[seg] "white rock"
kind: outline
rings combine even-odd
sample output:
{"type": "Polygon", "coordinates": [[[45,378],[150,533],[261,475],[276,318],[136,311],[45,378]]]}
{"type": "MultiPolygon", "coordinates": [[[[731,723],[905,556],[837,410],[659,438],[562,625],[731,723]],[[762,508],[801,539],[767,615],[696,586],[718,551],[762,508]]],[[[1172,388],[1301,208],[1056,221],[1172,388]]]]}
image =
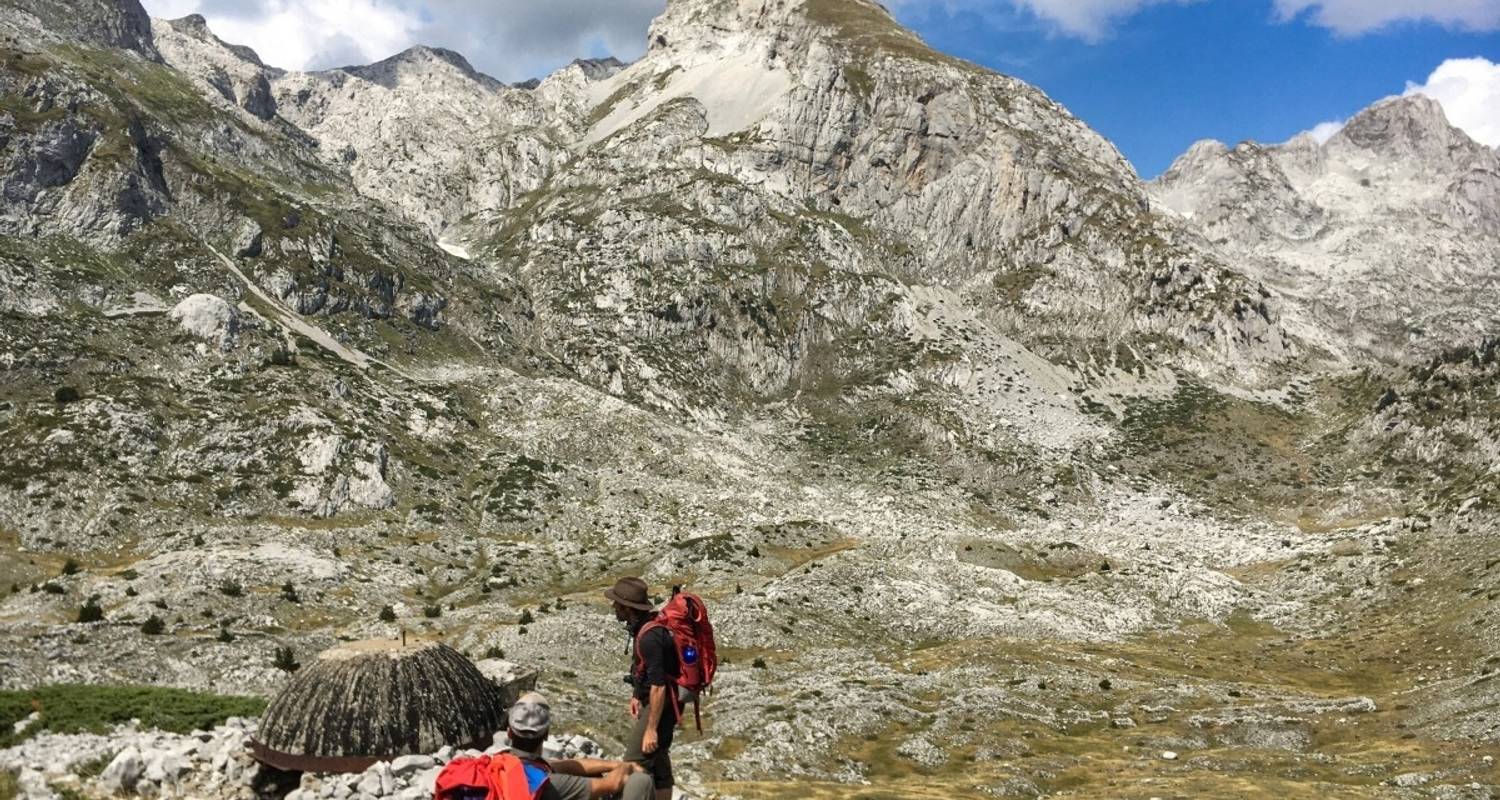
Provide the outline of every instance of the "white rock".
{"type": "Polygon", "coordinates": [[[1175,760],[1179,757],[1177,753],[1173,751],[1165,751],[1161,753],[1161,759],[1170,761],[1175,760]]]}
{"type": "Polygon", "coordinates": [[[391,762],[390,767],[393,774],[403,777],[434,766],[435,762],[431,755],[407,755],[398,757],[391,762]]]}
{"type": "Polygon", "coordinates": [[[239,329],[239,314],[234,307],[218,296],[209,294],[194,294],[179,303],[169,313],[170,318],[177,321],[182,330],[194,336],[217,344],[222,348],[227,348],[233,341],[239,329]]]}
{"type": "Polygon", "coordinates": [[[411,789],[420,789],[429,795],[434,791],[437,778],[441,771],[441,767],[434,766],[417,773],[411,777],[410,782],[411,789]]]}
{"type": "Polygon", "coordinates": [[[355,788],[360,794],[377,795],[382,795],[383,783],[380,773],[373,768],[363,774],[355,788]]]}
{"type": "Polygon", "coordinates": [[[105,768],[99,778],[99,783],[112,794],[132,793],[145,772],[146,766],[138,750],[132,746],[121,750],[105,768]]]}
{"type": "Polygon", "coordinates": [[[142,755],[147,765],[142,779],[154,783],[173,783],[181,776],[191,771],[192,767],[191,762],[186,758],[176,753],[159,751],[142,755]]]}

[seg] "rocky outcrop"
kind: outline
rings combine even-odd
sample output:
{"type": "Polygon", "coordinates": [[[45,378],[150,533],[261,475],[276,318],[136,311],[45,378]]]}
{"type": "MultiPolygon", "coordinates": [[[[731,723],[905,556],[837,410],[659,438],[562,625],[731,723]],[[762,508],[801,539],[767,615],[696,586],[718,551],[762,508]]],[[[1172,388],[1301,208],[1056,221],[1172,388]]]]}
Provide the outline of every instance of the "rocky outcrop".
{"type": "Polygon", "coordinates": [[[160,60],[152,38],[151,20],[139,0],[5,0],[0,6],[7,9],[7,19],[0,26],[22,29],[32,36],[70,41],[97,47],[117,48],[130,51],[151,60],[160,60]]]}
{"type": "Polygon", "coordinates": [[[262,120],[271,120],[276,114],[276,103],[269,80],[281,72],[265,66],[251,48],[227,44],[219,39],[210,31],[204,18],[197,14],[170,21],[153,20],[154,39],[165,62],[202,82],[209,90],[231,104],[262,120]]]}

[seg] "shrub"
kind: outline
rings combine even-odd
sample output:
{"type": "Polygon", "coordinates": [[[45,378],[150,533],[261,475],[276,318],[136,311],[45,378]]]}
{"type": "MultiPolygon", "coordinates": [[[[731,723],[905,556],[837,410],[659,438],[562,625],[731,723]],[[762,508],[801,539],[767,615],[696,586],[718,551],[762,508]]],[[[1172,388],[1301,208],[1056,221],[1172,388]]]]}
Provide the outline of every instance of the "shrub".
{"type": "Polygon", "coordinates": [[[195,547],[205,547],[205,541],[201,534],[195,534],[192,540],[192,545],[195,547]]]}
{"type": "Polygon", "coordinates": [[[67,386],[63,386],[56,389],[54,393],[54,399],[57,404],[62,405],[78,402],[81,398],[81,393],[75,387],[67,386]]]}
{"type": "Polygon", "coordinates": [[[484,658],[489,659],[503,659],[506,657],[503,649],[497,646],[491,646],[484,652],[484,658]]]}
{"type": "Polygon", "coordinates": [[[297,671],[301,666],[296,660],[293,651],[290,647],[276,647],[273,654],[272,666],[280,670],[290,673],[297,671]]]}
{"type": "Polygon", "coordinates": [[[236,637],[231,633],[226,624],[221,626],[216,637],[217,641],[224,643],[230,643],[234,641],[236,637]]]}
{"type": "Polygon", "coordinates": [[[80,572],[81,568],[79,564],[75,559],[68,558],[62,568],[62,575],[67,576],[75,575],[80,572]]]}
{"type": "Polygon", "coordinates": [[[243,588],[239,583],[232,581],[226,581],[219,586],[219,591],[226,596],[231,597],[239,597],[243,595],[243,588]]]}
{"type": "Polygon", "coordinates": [[[379,613],[379,619],[384,622],[391,623],[395,622],[397,620],[397,616],[394,610],[391,606],[387,605],[382,607],[381,611],[379,613]]]}
{"type": "Polygon", "coordinates": [[[141,628],[142,633],[149,635],[159,635],[165,632],[165,624],[159,616],[154,614],[142,623],[141,628]]]}
{"type": "Polygon", "coordinates": [[[440,605],[429,605],[424,607],[423,613],[426,618],[439,618],[442,614],[442,609],[440,605]]]}
{"type": "Polygon", "coordinates": [[[266,703],[260,698],[221,696],[175,689],[138,686],[111,686],[55,684],[22,691],[0,691],[0,748],[9,747],[43,731],[61,734],[88,733],[104,734],[117,725],[139,718],[142,729],[154,729],[183,734],[196,730],[209,730],[231,717],[256,717],[263,711],[266,703]],[[14,734],[14,723],[25,718],[35,710],[42,710],[43,719],[20,734],[14,734]]]}
{"type": "Polygon", "coordinates": [[[78,611],[77,620],[80,623],[89,623],[102,621],[104,618],[104,613],[102,608],[97,601],[97,596],[91,596],[78,611]]]}
{"type": "Polygon", "coordinates": [[[282,599],[292,603],[300,603],[300,598],[293,584],[289,580],[281,587],[281,595],[282,599]]]}
{"type": "Polygon", "coordinates": [[[535,619],[532,613],[529,609],[523,609],[523,610],[518,620],[518,625],[525,626],[534,623],[535,619]]]}
{"type": "Polygon", "coordinates": [[[41,586],[42,591],[46,593],[60,595],[66,593],[66,589],[58,584],[47,582],[41,586]]]}
{"type": "Polygon", "coordinates": [[[127,587],[125,591],[125,595],[132,598],[138,596],[138,591],[133,587],[127,587]]]}
{"type": "Polygon", "coordinates": [[[752,663],[752,667],[756,669],[761,669],[763,670],[768,668],[765,660],[761,657],[756,657],[752,663]]]}
{"type": "Polygon", "coordinates": [[[168,610],[168,606],[165,600],[161,598],[157,598],[152,601],[152,605],[157,608],[161,610],[168,610]]]}

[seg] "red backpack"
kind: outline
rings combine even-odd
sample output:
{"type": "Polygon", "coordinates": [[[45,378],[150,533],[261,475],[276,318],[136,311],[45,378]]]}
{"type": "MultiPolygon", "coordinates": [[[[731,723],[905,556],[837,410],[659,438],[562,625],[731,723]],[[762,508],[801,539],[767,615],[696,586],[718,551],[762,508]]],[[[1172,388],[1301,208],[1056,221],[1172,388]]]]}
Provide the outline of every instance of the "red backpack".
{"type": "Polygon", "coordinates": [[[550,781],[550,767],[543,762],[523,761],[512,754],[503,752],[493,757],[485,755],[471,758],[457,758],[449,762],[438,775],[435,783],[434,800],[540,800],[550,781]]]}
{"type": "MultiPolygon", "coordinates": [[[[636,635],[636,675],[644,677],[645,665],[640,646],[642,638],[649,630],[658,627],[665,627],[671,635],[677,651],[679,663],[679,675],[676,680],[676,687],[687,693],[693,704],[697,729],[702,732],[699,696],[712,686],[717,668],[716,645],[713,628],[704,603],[698,596],[674,587],[672,597],[655,618],[643,626],[636,635]]],[[[672,692],[672,703],[681,724],[680,692],[672,692]]]]}

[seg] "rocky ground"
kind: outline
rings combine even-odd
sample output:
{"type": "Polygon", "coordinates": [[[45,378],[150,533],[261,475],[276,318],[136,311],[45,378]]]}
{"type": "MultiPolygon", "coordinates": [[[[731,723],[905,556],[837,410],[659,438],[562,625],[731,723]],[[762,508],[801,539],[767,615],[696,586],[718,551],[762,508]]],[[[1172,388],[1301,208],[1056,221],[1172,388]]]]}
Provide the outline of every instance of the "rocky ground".
{"type": "MultiPolygon", "coordinates": [[[[639,63],[579,62],[533,85],[501,86],[450,52],[419,48],[373,66],[288,74],[215,37],[201,19],[152,21],[130,0],[14,5],[0,24],[0,446],[14,456],[0,461],[0,688],[59,682],[149,683],[270,695],[283,683],[276,648],[307,658],[339,641],[417,635],[535,666],[577,733],[616,751],[624,726],[625,641],[600,594],[621,573],[642,573],[659,592],[684,582],[710,600],[726,661],[701,734],[686,732],[677,750],[684,772],[723,797],[1153,796],[1492,797],[1497,789],[1497,629],[1500,400],[1495,341],[1442,321],[1478,318],[1498,238],[1482,184],[1485,153],[1410,147],[1409,129],[1463,137],[1419,102],[1379,106],[1324,149],[1198,147],[1158,184],[1144,186],[1112,146],[1034,88],[931,51],[866,0],[673,0],[639,63]],[[1410,240],[1452,256],[1438,293],[1416,296],[1391,278],[1410,240]],[[1319,289],[1352,273],[1424,308],[1404,323],[1319,289]],[[1352,193],[1362,175],[1393,197],[1428,185],[1426,206],[1373,206],[1352,193]],[[1277,211],[1240,219],[1241,200],[1277,211]]],[[[90,761],[135,745],[145,771],[190,740],[124,732],[84,747],[90,761]]],[[[17,750],[6,764],[51,763],[17,750]]]]}
{"type": "MultiPolygon", "coordinates": [[[[67,800],[71,798],[137,796],[141,797],[245,800],[274,795],[288,800],[396,798],[400,800],[431,799],[438,774],[452,758],[480,756],[480,751],[458,751],[446,747],[433,754],[410,755],[375,764],[363,773],[342,775],[280,772],[254,762],[246,745],[256,735],[256,721],[232,717],[218,728],[181,735],[141,731],[135,725],[123,726],[104,734],[40,735],[18,746],[0,751],[0,768],[17,773],[19,796],[31,800],[67,800]]],[[[580,735],[549,738],[544,750],[549,759],[605,758],[598,744],[580,735]]],[[[502,737],[484,753],[494,753],[507,744],[502,737]]]]}

